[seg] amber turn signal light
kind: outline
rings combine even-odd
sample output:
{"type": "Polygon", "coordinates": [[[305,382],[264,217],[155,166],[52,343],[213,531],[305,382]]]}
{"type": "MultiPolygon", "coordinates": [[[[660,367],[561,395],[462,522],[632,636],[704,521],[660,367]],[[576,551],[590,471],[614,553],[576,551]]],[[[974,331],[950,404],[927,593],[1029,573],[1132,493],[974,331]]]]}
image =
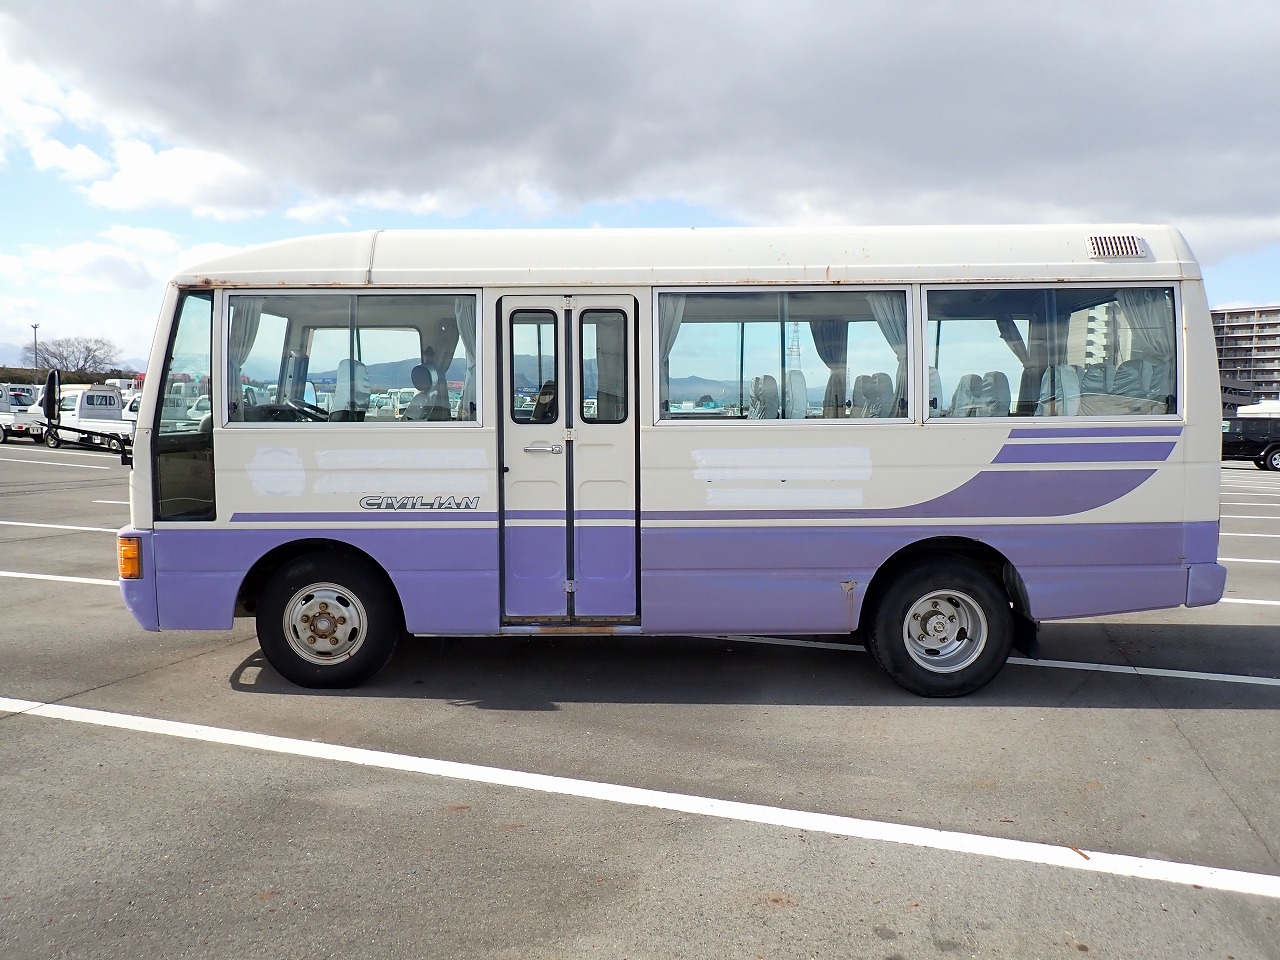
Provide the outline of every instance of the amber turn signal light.
{"type": "Polygon", "coordinates": [[[119,578],[124,579],[142,579],[140,538],[131,537],[118,537],[118,562],[119,578]]]}

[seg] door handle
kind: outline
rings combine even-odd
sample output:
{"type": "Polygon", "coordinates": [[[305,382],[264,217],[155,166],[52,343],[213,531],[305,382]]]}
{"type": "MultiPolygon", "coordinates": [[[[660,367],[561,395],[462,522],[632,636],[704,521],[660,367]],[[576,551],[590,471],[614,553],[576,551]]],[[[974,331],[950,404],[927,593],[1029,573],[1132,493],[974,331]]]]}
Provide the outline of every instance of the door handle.
{"type": "Polygon", "coordinates": [[[537,441],[528,444],[523,448],[525,452],[536,453],[547,453],[559,455],[563,453],[563,445],[558,443],[552,443],[545,441],[537,441]]]}

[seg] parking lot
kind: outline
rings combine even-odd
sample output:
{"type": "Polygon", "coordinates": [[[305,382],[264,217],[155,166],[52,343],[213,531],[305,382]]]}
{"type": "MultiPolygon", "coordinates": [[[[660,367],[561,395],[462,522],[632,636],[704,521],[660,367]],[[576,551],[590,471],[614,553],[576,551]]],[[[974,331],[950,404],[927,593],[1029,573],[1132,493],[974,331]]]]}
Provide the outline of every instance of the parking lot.
{"type": "Polygon", "coordinates": [[[751,638],[448,639],[405,642],[385,672],[357,691],[311,692],[282,682],[261,658],[248,620],[229,633],[144,633],[129,616],[115,586],[114,531],[128,520],[127,470],[107,454],[14,442],[0,448],[0,573],[9,621],[0,639],[0,957],[656,957],[1211,957],[1233,960],[1280,957],[1280,474],[1224,464],[1221,553],[1229,570],[1226,600],[1215,606],[1044,625],[1040,662],[1015,660],[988,688],[960,701],[923,701],[896,688],[858,648],[751,638]]]}

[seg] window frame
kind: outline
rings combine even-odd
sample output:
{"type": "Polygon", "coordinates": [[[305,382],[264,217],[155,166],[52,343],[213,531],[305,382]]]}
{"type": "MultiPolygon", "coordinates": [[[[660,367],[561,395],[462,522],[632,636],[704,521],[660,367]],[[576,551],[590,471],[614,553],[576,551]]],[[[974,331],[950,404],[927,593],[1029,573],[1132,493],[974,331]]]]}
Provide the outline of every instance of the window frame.
{"type": "MultiPolygon", "coordinates": [[[[483,287],[440,288],[370,287],[351,286],[323,289],[301,286],[222,288],[217,290],[215,306],[214,368],[216,372],[213,403],[216,427],[235,430],[275,430],[300,426],[309,431],[319,428],[368,430],[439,429],[483,428],[486,405],[484,351],[488,345],[485,323],[485,303],[483,287]],[[472,297],[475,305],[475,367],[474,398],[476,417],[470,420],[390,420],[284,422],[232,420],[229,416],[227,391],[230,385],[229,345],[231,316],[231,297],[271,297],[290,296],[323,297],[330,296],[353,297],[395,296],[400,297],[472,297]]],[[[274,382],[281,386],[284,362],[282,356],[281,369],[276,371],[274,382]]],[[[308,326],[305,330],[342,328],[308,326]]],[[[293,332],[286,328],[286,338],[293,332]]],[[[386,329],[405,329],[399,326],[386,329]]]]}
{"type": "Polygon", "coordinates": [[[973,425],[984,423],[1031,425],[1069,424],[1126,423],[1142,420],[1185,422],[1187,380],[1186,327],[1181,281],[1174,279],[1149,279],[1068,281],[1046,278],[1038,280],[1007,282],[927,282],[918,284],[917,333],[921,347],[917,366],[924,372],[922,390],[924,396],[922,423],[933,424],[973,425]],[[1174,364],[1175,411],[1165,413],[1088,415],[1084,414],[1049,416],[1021,416],[1013,414],[1003,417],[929,417],[927,372],[929,365],[924,353],[929,327],[928,301],[930,292],[1028,290],[1037,291],[1151,289],[1171,289],[1174,339],[1174,364]]]}
{"type": "Polygon", "coordinates": [[[660,428],[694,428],[712,424],[732,424],[753,424],[756,429],[779,429],[780,425],[803,426],[842,424],[846,426],[881,428],[914,423],[919,410],[920,377],[913,359],[920,356],[922,347],[918,283],[896,283],[838,284],[721,284],[702,286],[665,285],[651,287],[650,322],[651,351],[650,406],[651,423],[660,428]],[[906,410],[902,415],[890,417],[783,418],[755,420],[745,417],[677,418],[661,410],[661,385],[662,375],[660,298],[664,295],[730,295],[753,296],[778,293],[799,294],[842,294],[901,293],[904,299],[906,315],[907,355],[905,392],[906,410]]]}

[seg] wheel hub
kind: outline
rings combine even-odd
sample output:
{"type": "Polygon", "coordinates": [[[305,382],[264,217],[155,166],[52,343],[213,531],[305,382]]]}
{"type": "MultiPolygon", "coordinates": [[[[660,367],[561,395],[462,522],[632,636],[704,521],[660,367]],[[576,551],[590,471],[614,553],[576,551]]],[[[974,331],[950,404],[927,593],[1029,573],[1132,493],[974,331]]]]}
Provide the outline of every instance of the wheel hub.
{"type": "Polygon", "coordinates": [[[302,657],[313,663],[329,663],[351,657],[364,640],[364,624],[368,621],[364,609],[353,595],[336,584],[323,583],[308,586],[299,591],[286,607],[284,618],[285,634],[294,650],[302,657]]]}
{"type": "Polygon", "coordinates": [[[978,658],[985,646],[987,629],[985,616],[979,603],[965,594],[954,591],[934,591],[917,600],[911,607],[903,626],[903,641],[908,653],[917,664],[935,673],[951,673],[964,669],[978,658]]]}

